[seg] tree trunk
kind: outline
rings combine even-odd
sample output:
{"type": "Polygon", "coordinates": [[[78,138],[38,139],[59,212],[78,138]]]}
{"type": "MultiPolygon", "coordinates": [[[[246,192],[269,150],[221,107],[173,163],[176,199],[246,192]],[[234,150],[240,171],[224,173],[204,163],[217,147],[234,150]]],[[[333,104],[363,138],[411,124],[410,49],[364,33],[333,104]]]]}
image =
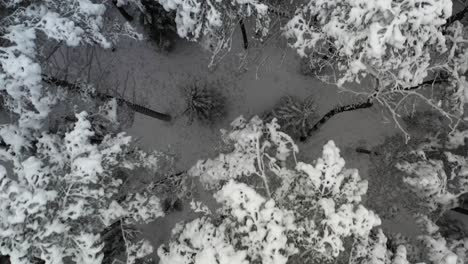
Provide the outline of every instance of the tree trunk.
{"type": "Polygon", "coordinates": [[[361,148],[363,147],[359,147],[354,150],[358,153],[361,153],[371,155],[380,155],[377,152],[369,150],[370,149],[361,148]]]}
{"type": "MultiPolygon", "coordinates": [[[[97,97],[103,99],[111,99],[115,98],[118,103],[123,103],[127,105],[131,109],[141,114],[155,118],[160,120],[169,122],[172,118],[170,115],[163,113],[158,112],[140,105],[132,103],[126,100],[120,98],[116,98],[112,96],[105,94],[101,93],[97,93],[97,97]]],[[[42,75],[42,80],[46,83],[54,85],[63,87],[71,91],[75,92],[79,92],[81,88],[80,86],[69,82],[65,80],[61,80],[54,77],[49,76],[45,75],[42,75]]]]}
{"type": "Polygon", "coordinates": [[[117,0],[114,0],[112,1],[114,5],[118,10],[123,17],[129,22],[132,22],[134,18],[129,14],[127,12],[122,6],[117,6],[117,0]]]}
{"type": "Polygon", "coordinates": [[[125,104],[134,111],[144,115],[152,117],[163,121],[170,122],[172,118],[170,115],[163,113],[158,112],[142,106],[127,101],[123,99],[117,98],[117,101],[125,104]]]}
{"type": "Polygon", "coordinates": [[[468,209],[466,209],[461,207],[457,207],[450,210],[466,215],[468,215],[468,209]]]}
{"type": "Polygon", "coordinates": [[[356,110],[361,109],[369,108],[373,106],[373,102],[369,98],[368,100],[364,102],[351,104],[343,106],[340,106],[333,109],[328,112],[311,128],[307,131],[306,135],[302,136],[299,141],[306,141],[308,137],[312,135],[312,133],[316,131],[317,130],[333,116],[343,112],[356,110]]]}
{"type": "Polygon", "coordinates": [[[463,10],[457,13],[452,15],[452,16],[448,18],[446,24],[445,23],[445,28],[446,28],[452,24],[456,21],[463,19],[468,12],[468,6],[466,6],[463,10]]]}
{"type": "Polygon", "coordinates": [[[242,19],[239,22],[242,34],[243,39],[244,49],[248,49],[248,40],[246,31],[244,23],[242,19]]]}

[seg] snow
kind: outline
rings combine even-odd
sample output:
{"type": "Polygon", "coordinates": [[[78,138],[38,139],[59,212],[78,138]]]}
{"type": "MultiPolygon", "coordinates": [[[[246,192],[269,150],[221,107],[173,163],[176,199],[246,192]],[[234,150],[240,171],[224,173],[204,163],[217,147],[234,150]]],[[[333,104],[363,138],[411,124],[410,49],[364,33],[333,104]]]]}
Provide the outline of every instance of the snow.
{"type": "Polygon", "coordinates": [[[20,179],[22,179],[26,185],[36,186],[40,188],[45,187],[49,183],[50,179],[47,174],[46,170],[43,169],[44,165],[40,160],[35,157],[30,157],[21,163],[22,169],[20,179]]]}
{"type": "Polygon", "coordinates": [[[49,37],[58,40],[66,39],[65,40],[68,46],[77,46],[81,41],[81,35],[85,33],[82,28],[76,27],[74,22],[64,18],[61,18],[59,14],[51,12],[48,12],[43,15],[38,27],[49,37]]]}
{"type": "Polygon", "coordinates": [[[82,13],[88,16],[94,16],[99,17],[103,15],[106,9],[104,5],[102,4],[95,4],[88,0],[79,0],[77,1],[81,12],[79,13],[82,13]]]}
{"type": "Polygon", "coordinates": [[[344,60],[338,66],[340,73],[337,77],[339,86],[357,81],[368,74],[378,77],[387,85],[400,84],[405,87],[410,87],[421,83],[428,74],[431,58],[436,53],[429,49],[427,45],[433,45],[439,54],[447,51],[446,39],[441,30],[443,25],[452,12],[452,0],[432,0],[421,3],[410,0],[400,1],[380,0],[358,1],[338,0],[316,1],[307,1],[303,6],[298,8],[295,15],[284,28],[286,38],[290,40],[290,46],[296,50],[301,57],[309,54],[313,51],[317,51],[316,56],[321,56],[320,51],[325,50],[332,46],[336,49],[336,54],[344,60]],[[356,58],[366,63],[368,67],[357,67],[356,58]],[[308,22],[314,20],[318,22],[308,22]]]}
{"type": "Polygon", "coordinates": [[[284,36],[288,39],[295,39],[294,43],[290,44],[292,48],[294,48],[301,57],[306,57],[310,51],[310,47],[316,46],[318,41],[322,38],[322,34],[310,30],[306,24],[306,20],[300,12],[294,17],[285,25],[284,29],[284,36]]]}
{"type": "Polygon", "coordinates": [[[207,215],[211,214],[211,210],[205,205],[202,202],[198,201],[194,201],[192,198],[192,201],[190,203],[190,208],[193,212],[198,213],[204,213],[202,214],[207,215]]]}
{"type": "Polygon", "coordinates": [[[136,260],[144,257],[152,253],[153,252],[153,248],[151,244],[146,240],[140,240],[138,242],[127,247],[127,255],[126,264],[132,264],[136,263],[136,260]]]}
{"type": "Polygon", "coordinates": [[[158,254],[161,264],[177,263],[184,264],[182,263],[204,264],[206,263],[213,264],[217,263],[222,264],[247,264],[250,262],[246,258],[246,251],[242,250],[236,250],[233,246],[229,244],[222,229],[217,231],[215,226],[206,218],[198,218],[182,226],[184,229],[174,229],[173,232],[178,237],[176,241],[170,242],[169,247],[169,253],[165,247],[158,248],[158,254]]]}
{"type": "MultiPolygon", "coordinates": [[[[80,250],[80,254],[76,256],[72,259],[75,263],[81,263],[98,264],[102,263],[103,255],[101,251],[105,244],[98,244],[99,239],[99,235],[93,235],[82,233],[77,237],[76,237],[74,241],[78,246],[80,250]]],[[[60,262],[62,260],[56,260],[60,262]]]]}
{"type": "Polygon", "coordinates": [[[407,259],[407,252],[406,248],[402,245],[399,245],[397,248],[396,253],[394,257],[393,263],[391,264],[410,264],[410,263],[407,259]]]}
{"type": "Polygon", "coordinates": [[[144,194],[138,193],[134,197],[128,198],[126,202],[124,203],[127,211],[129,211],[125,214],[129,217],[133,218],[134,222],[143,223],[154,220],[156,218],[164,216],[164,213],[161,206],[160,200],[157,196],[145,193],[144,194]]]}
{"type": "Polygon", "coordinates": [[[454,149],[464,145],[465,143],[465,139],[467,139],[468,137],[468,130],[456,130],[448,136],[448,138],[447,147],[450,149],[454,149]]]}
{"type": "Polygon", "coordinates": [[[273,200],[268,201],[247,185],[230,180],[213,196],[222,206],[217,213],[226,216],[219,225],[215,225],[206,217],[198,218],[185,224],[176,226],[173,230],[173,236],[175,240],[170,241],[168,246],[163,245],[158,250],[158,254],[162,263],[192,263],[196,264],[209,263],[229,264],[234,263],[249,263],[254,260],[263,263],[284,264],[288,261],[288,256],[296,252],[294,247],[288,244],[287,232],[294,228],[294,218],[291,212],[277,208],[273,200]]]}
{"type": "Polygon", "coordinates": [[[107,226],[111,225],[115,219],[119,219],[126,215],[126,211],[120,204],[115,201],[113,201],[109,204],[108,208],[101,209],[99,210],[101,215],[102,215],[102,219],[103,223],[107,226]]]}

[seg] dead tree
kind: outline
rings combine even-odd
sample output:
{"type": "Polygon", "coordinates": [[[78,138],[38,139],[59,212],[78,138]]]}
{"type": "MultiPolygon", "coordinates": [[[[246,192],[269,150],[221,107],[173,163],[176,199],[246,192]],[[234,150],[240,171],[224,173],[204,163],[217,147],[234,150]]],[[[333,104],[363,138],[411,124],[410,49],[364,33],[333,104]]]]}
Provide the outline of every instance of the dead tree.
{"type": "MultiPolygon", "coordinates": [[[[170,122],[172,119],[171,115],[164,113],[158,112],[143,106],[133,103],[121,98],[116,98],[112,96],[103,93],[97,92],[94,96],[102,100],[116,99],[118,103],[127,105],[131,109],[138,113],[158,119],[163,121],[170,122]]],[[[67,81],[58,79],[54,77],[48,76],[43,74],[42,79],[44,82],[52,85],[61,87],[65,88],[70,91],[74,92],[78,92],[82,90],[82,87],[76,84],[71,83],[67,81]]]]}

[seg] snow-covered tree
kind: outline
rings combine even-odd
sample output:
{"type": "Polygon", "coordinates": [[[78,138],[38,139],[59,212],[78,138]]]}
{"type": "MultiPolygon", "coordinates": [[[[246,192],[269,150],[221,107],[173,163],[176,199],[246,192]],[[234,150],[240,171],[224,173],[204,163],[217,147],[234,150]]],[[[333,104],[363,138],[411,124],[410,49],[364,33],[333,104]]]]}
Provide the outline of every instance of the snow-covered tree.
{"type": "Polygon", "coordinates": [[[12,263],[30,263],[34,257],[50,263],[61,263],[69,258],[76,263],[100,263],[103,257],[100,251],[103,247],[99,234],[105,227],[119,220],[128,223],[136,223],[147,222],[163,215],[158,198],[149,192],[143,191],[135,195],[127,195],[121,190],[122,180],[115,176],[119,169],[147,168],[154,170],[157,165],[149,161],[157,160],[156,156],[148,155],[136,150],[132,153],[129,144],[131,138],[121,133],[114,136],[106,135],[100,143],[90,143],[94,134],[86,111],[76,115],[77,120],[73,128],[62,135],[43,132],[34,146],[35,154],[20,160],[11,152],[1,149],[1,156],[4,161],[10,161],[13,166],[10,170],[6,166],[1,166],[0,193],[1,198],[0,207],[0,253],[10,256],[12,263]]]}
{"type": "Polygon", "coordinates": [[[438,211],[442,213],[447,210],[459,206],[462,195],[468,193],[468,158],[465,143],[468,138],[468,130],[458,130],[445,136],[438,136],[429,137],[429,140],[420,144],[412,151],[410,156],[397,164],[397,168],[406,174],[404,180],[408,187],[424,201],[424,206],[428,207],[430,211],[438,211]]]}
{"type": "Polygon", "coordinates": [[[372,211],[368,210],[361,204],[361,200],[367,189],[367,182],[360,179],[358,171],[344,168],[345,163],[333,141],[328,142],[324,147],[322,157],[312,164],[297,161],[295,155],[299,149],[287,134],[280,132],[275,119],[270,123],[264,123],[257,116],[248,121],[241,117],[232,122],[232,130],[223,132],[226,142],[232,146],[232,152],[224,153],[213,159],[199,161],[189,172],[193,176],[198,177],[205,188],[219,190],[215,195],[216,200],[222,204],[216,213],[179,226],[174,229],[174,240],[157,251],[165,264],[183,259],[180,263],[188,263],[192,260],[216,259],[222,263],[231,263],[222,259],[222,250],[243,260],[264,263],[284,263],[297,251],[301,259],[332,260],[345,250],[344,240],[368,236],[371,229],[380,224],[380,220],[372,211]]]}
{"type": "Polygon", "coordinates": [[[360,239],[354,244],[352,257],[353,263],[390,263],[396,260],[396,256],[400,256],[402,263],[423,263],[430,264],[441,263],[460,264],[466,262],[466,240],[467,236],[463,223],[457,223],[456,219],[459,213],[467,214],[463,200],[467,192],[466,185],[466,161],[467,153],[466,144],[468,137],[465,124],[459,125],[459,130],[452,132],[446,125],[446,119],[431,112],[417,113],[411,118],[406,119],[409,131],[420,136],[405,143],[404,138],[400,136],[391,137],[381,146],[373,149],[371,161],[376,168],[370,172],[381,178],[373,181],[371,186],[382,185],[369,196],[367,200],[371,208],[375,208],[387,220],[392,221],[402,217],[402,213],[406,214],[407,219],[415,220],[415,224],[419,224],[420,228],[415,230],[419,235],[406,237],[398,234],[375,232],[366,238],[360,239]],[[395,219],[392,213],[386,214],[388,208],[399,213],[395,219]],[[380,195],[386,202],[375,201],[380,195]]]}
{"type": "Polygon", "coordinates": [[[373,0],[368,1],[352,0],[314,0],[307,2],[297,10],[296,14],[284,28],[284,34],[290,41],[290,45],[302,56],[312,61],[322,60],[323,64],[331,65],[333,69],[331,78],[324,78],[329,82],[337,84],[340,89],[351,92],[356,95],[364,96],[364,102],[336,112],[348,111],[353,109],[370,107],[374,103],[379,103],[389,110],[398,125],[399,113],[407,99],[411,97],[422,100],[454,121],[463,113],[463,107],[468,95],[468,86],[466,78],[468,50],[466,28],[457,21],[446,26],[446,22],[452,14],[452,0],[442,0],[415,1],[373,0]],[[361,85],[351,88],[345,83],[358,82],[370,75],[375,81],[375,85],[361,85]],[[428,86],[435,86],[437,96],[429,96],[420,90],[428,86]],[[451,102],[448,108],[442,107],[439,101],[443,99],[451,102]]]}
{"type": "Polygon", "coordinates": [[[394,252],[388,248],[387,243],[388,243],[388,239],[380,228],[377,231],[373,232],[368,236],[360,239],[354,244],[351,253],[349,263],[352,264],[408,264],[410,263],[407,258],[407,251],[405,245],[399,245],[394,252]]]}
{"type": "Polygon", "coordinates": [[[391,85],[397,87],[410,87],[420,84],[427,75],[431,52],[437,51],[442,52],[448,51],[442,31],[442,27],[452,12],[452,4],[450,0],[412,1],[396,1],[390,0],[372,1],[326,0],[324,1],[309,1],[290,22],[286,28],[285,35],[293,39],[292,47],[296,48],[301,55],[305,56],[316,50],[319,52],[323,45],[333,47],[339,55],[344,58],[343,64],[344,76],[340,79],[339,84],[349,81],[359,80],[360,74],[373,74],[381,81],[384,86],[391,85]],[[387,79],[392,81],[388,83],[387,79]]]}
{"type": "Polygon", "coordinates": [[[468,236],[460,239],[452,239],[444,237],[441,233],[439,227],[426,216],[419,216],[419,223],[422,227],[425,233],[419,237],[424,246],[425,255],[430,263],[449,264],[462,264],[468,262],[468,236]]]}
{"type": "Polygon", "coordinates": [[[287,233],[295,228],[293,212],[278,208],[273,200],[268,200],[259,194],[253,189],[245,184],[230,180],[222,189],[215,194],[215,198],[223,206],[216,212],[219,220],[213,220],[206,216],[184,224],[178,224],[173,230],[174,241],[170,242],[168,246],[163,246],[157,251],[162,263],[194,263],[198,264],[207,263],[250,263],[254,262],[284,264],[296,250],[288,240],[287,233]]]}

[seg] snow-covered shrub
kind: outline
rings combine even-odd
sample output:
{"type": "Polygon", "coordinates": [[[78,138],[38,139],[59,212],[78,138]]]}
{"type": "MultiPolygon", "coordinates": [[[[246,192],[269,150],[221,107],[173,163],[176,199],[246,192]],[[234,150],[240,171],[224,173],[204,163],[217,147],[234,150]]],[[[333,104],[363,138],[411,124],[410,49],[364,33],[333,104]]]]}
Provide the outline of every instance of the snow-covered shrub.
{"type": "MultiPolygon", "coordinates": [[[[29,263],[34,258],[42,259],[49,263],[61,263],[69,258],[75,263],[100,263],[102,259],[101,249],[103,245],[99,235],[104,228],[119,220],[128,223],[136,223],[147,222],[163,215],[158,197],[149,192],[143,191],[135,195],[122,196],[122,180],[114,175],[118,169],[133,169],[137,167],[148,167],[152,168],[158,164],[146,164],[153,157],[132,154],[129,144],[131,138],[121,133],[114,136],[108,135],[98,144],[89,142],[94,133],[85,112],[76,115],[77,120],[73,128],[61,136],[57,134],[42,133],[35,144],[34,153],[28,156],[20,156],[3,148],[0,153],[3,161],[10,161],[12,168],[1,166],[0,175],[0,253],[9,255],[13,263],[29,263]]],[[[133,245],[128,241],[127,249],[133,245]]]]}
{"type": "MultiPolygon", "coordinates": [[[[264,123],[257,116],[248,121],[241,117],[232,122],[232,131],[224,131],[225,140],[233,146],[232,152],[221,154],[213,159],[200,161],[188,172],[193,176],[197,176],[206,188],[220,190],[215,195],[216,200],[222,204],[222,208],[214,214],[177,227],[174,231],[175,240],[165,247],[159,249],[159,255],[168,262],[188,258],[185,263],[191,260],[204,259],[208,256],[217,256],[218,250],[229,250],[231,256],[245,252],[252,259],[263,260],[263,263],[286,263],[288,256],[297,251],[303,260],[311,259],[325,261],[335,259],[344,249],[344,239],[355,239],[368,236],[371,229],[380,224],[380,219],[361,204],[361,200],[367,189],[367,182],[360,179],[358,171],[344,168],[345,163],[333,141],[328,142],[324,147],[322,157],[312,164],[297,161],[295,157],[298,149],[290,136],[280,131],[275,119],[270,123],[264,123]],[[258,246],[256,237],[243,237],[249,234],[256,235],[259,231],[266,236],[264,240],[268,241],[270,235],[285,236],[284,240],[293,243],[295,249],[285,250],[285,243],[271,242],[267,245],[281,245],[283,255],[276,261],[265,261],[264,248],[258,246]],[[279,212],[267,214],[278,218],[276,224],[263,227],[259,222],[266,209],[279,212]],[[243,232],[237,234],[240,222],[243,232]],[[214,244],[207,248],[198,245],[214,244]],[[276,226],[281,223],[285,225],[280,229],[276,226]],[[289,219],[286,226],[284,216],[289,219]],[[196,240],[202,236],[204,240],[196,240]],[[223,234],[230,234],[224,238],[223,234]],[[212,250],[217,246],[221,248],[212,250]]],[[[246,257],[241,255],[241,261],[246,257]]]]}

